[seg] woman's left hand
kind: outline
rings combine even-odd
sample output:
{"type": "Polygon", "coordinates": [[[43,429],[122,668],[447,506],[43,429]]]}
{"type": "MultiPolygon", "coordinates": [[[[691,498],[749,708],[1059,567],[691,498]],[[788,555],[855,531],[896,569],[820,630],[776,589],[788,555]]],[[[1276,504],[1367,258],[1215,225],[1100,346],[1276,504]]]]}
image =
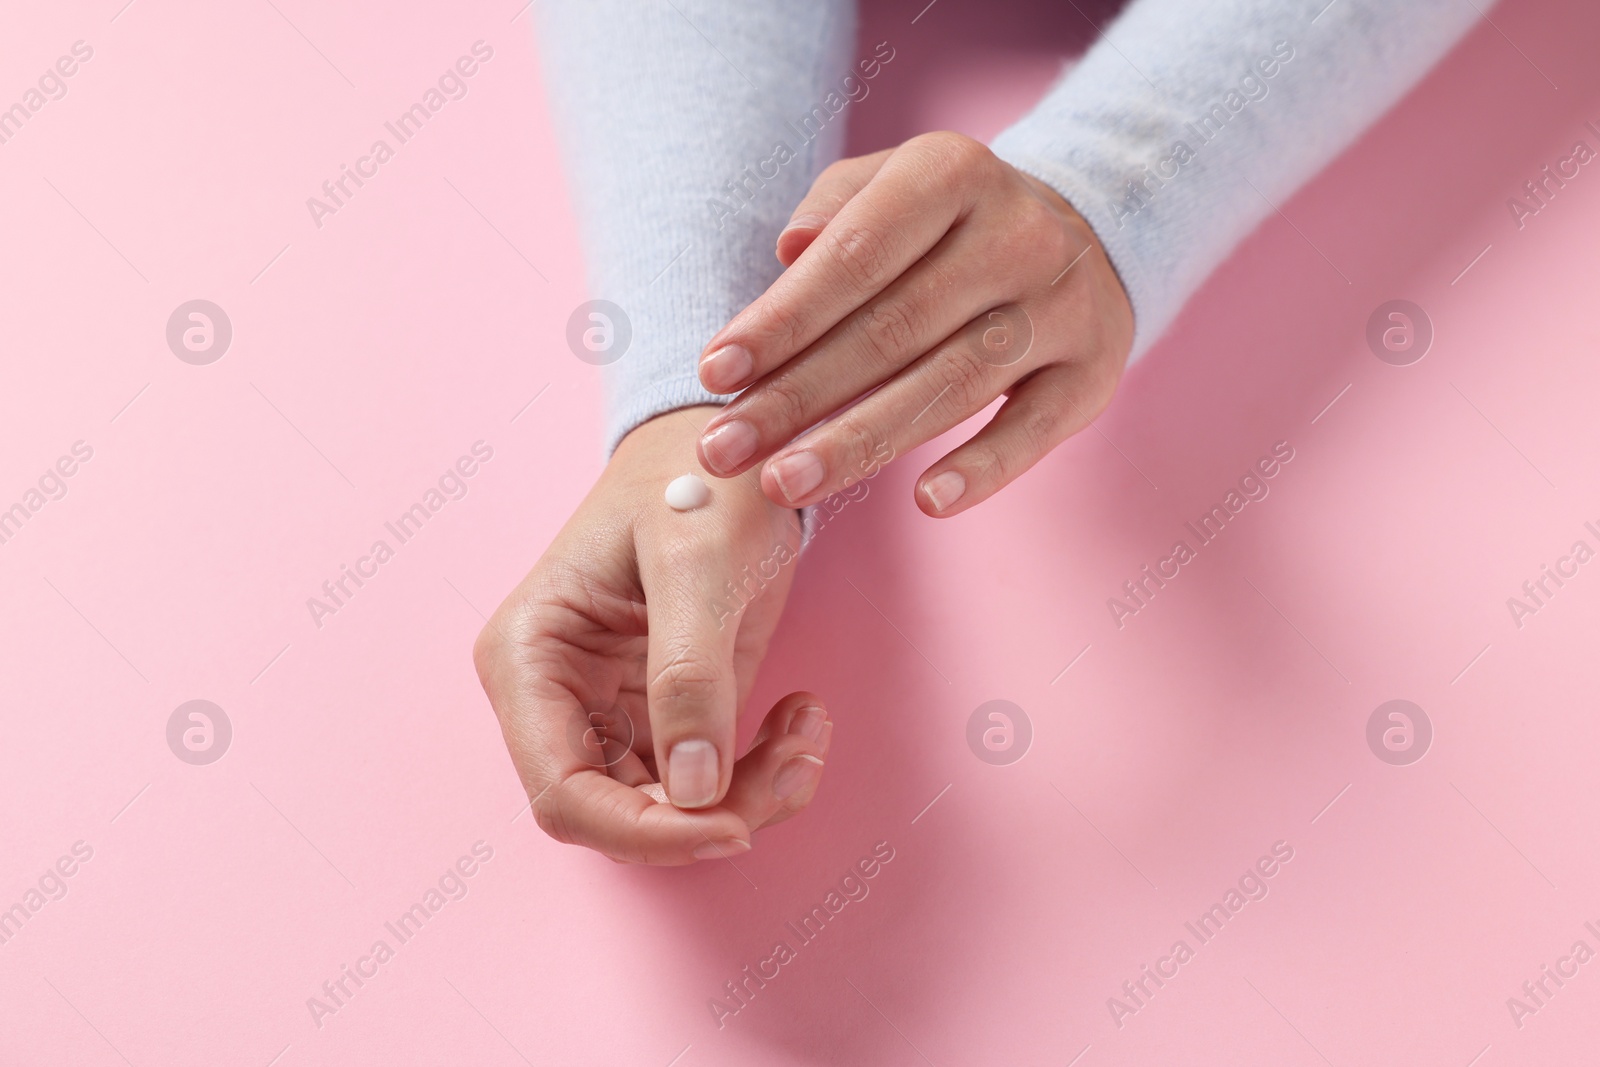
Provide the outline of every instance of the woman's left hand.
{"type": "Polygon", "coordinates": [[[776,253],[787,269],[773,285],[714,336],[700,359],[700,380],[713,393],[745,392],[710,420],[697,448],[706,470],[725,478],[767,460],[760,481],[769,499],[792,507],[812,504],[860,479],[887,447],[897,456],[972,417],[1002,394],[1009,398],[983,430],[930,467],[917,482],[916,500],[925,513],[944,518],[994,495],[1105,408],[1115,390],[1133,338],[1133,316],[1125,291],[1088,223],[1054,190],[1001,160],[977,141],[955,133],[931,133],[884,152],[837,162],[822,172],[778,239],[776,253]]]}

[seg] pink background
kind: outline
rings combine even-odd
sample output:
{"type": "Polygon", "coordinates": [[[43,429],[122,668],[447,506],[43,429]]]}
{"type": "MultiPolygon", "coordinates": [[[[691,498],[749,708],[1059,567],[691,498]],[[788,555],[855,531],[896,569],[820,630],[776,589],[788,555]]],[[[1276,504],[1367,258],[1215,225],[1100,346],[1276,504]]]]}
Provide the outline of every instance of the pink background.
{"type": "MultiPolygon", "coordinates": [[[[1558,1064],[1595,1058],[1600,962],[1591,962],[1518,1029],[1505,1002],[1600,922],[1596,768],[1600,564],[1589,565],[1519,630],[1505,602],[1600,519],[1594,304],[1600,173],[1590,166],[1519,232],[1504,202],[1600,119],[1599,12],[1561,0],[1504,3],[1408,98],[1251,238],[1209,284],[1100,420],[989,505],[945,523],[913,507],[909,481],[949,440],[889,469],[810,551],[752,704],[804,686],[827,696],[837,725],[827,780],[813,808],[737,860],[669,870],[625,868],[544,838],[532,822],[469,659],[482,620],[546,545],[598,471],[598,379],[563,343],[567,315],[589,295],[521,0],[412,5],[98,0],[12,10],[0,46],[0,101],[11,102],[80,38],[95,54],[0,153],[7,253],[0,261],[7,357],[0,399],[0,507],[10,506],[79,439],[95,454],[0,552],[7,639],[0,648],[0,908],[17,901],[79,840],[94,854],[0,951],[0,1062],[97,1064],[1082,1064],[1558,1064]],[[1296,456],[1216,543],[1119,631],[1104,603],[1280,439],[1296,456]],[[445,110],[318,230],[304,202],[480,38],[495,54],[445,110]],[[480,438],[495,458],[320,630],[304,604],[480,438]],[[721,1030],[706,1006],[880,840],[896,851],[870,888],[721,1030]],[[1107,1001],[1280,839],[1295,850],[1269,886],[1119,1029],[1107,1001]],[[306,1005],[479,840],[494,858],[319,1028],[306,1005]],[[1362,339],[1372,309],[1401,296],[1425,307],[1438,336],[1421,363],[1391,367],[1362,339]],[[233,321],[232,348],[209,367],[180,363],[163,339],[172,309],[195,297],[216,301],[233,321]],[[1394,697],[1422,705],[1436,734],[1421,762],[1390,767],[1366,747],[1367,716],[1394,697]],[[1024,707],[1036,736],[1020,763],[990,767],[966,747],[967,716],[991,698],[1024,707]],[[221,761],[192,767],[167,749],[167,717],[192,698],[224,707],[235,734],[221,761]]],[[[967,3],[872,5],[863,34],[894,41],[899,57],[853,116],[858,150],[940,126],[988,137],[1034,98],[1087,29],[1071,8],[1029,3],[1008,23],[967,3]]]]}

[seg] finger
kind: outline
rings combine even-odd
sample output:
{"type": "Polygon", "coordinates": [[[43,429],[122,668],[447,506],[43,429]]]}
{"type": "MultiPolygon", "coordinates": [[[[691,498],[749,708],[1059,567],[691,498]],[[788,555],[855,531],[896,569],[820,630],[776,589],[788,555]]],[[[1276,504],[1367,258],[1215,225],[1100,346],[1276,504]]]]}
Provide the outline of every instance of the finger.
{"type": "Polygon", "coordinates": [[[714,609],[725,591],[717,587],[718,576],[735,573],[728,540],[713,541],[708,532],[723,517],[715,507],[675,517],[683,527],[672,536],[650,538],[640,557],[640,575],[648,611],[647,694],[656,765],[672,804],[689,810],[717,804],[725,792],[732,769],[738,701],[734,657],[738,625],[729,625],[714,609]]]}
{"type": "Polygon", "coordinates": [[[837,161],[823,170],[792,214],[791,219],[777,238],[775,254],[785,268],[791,265],[846,203],[857,194],[876,173],[893,150],[887,149],[868,155],[837,161]]]}
{"type": "Polygon", "coordinates": [[[1000,165],[983,145],[958,135],[942,134],[915,138],[893,151],[861,191],[843,206],[819,236],[761,297],[739,313],[711,339],[702,355],[712,381],[723,381],[722,374],[744,378],[751,374],[733,374],[749,363],[754,374],[763,374],[804,349],[921,258],[969,208],[970,177],[984,155],[992,166],[1000,165]]]}
{"type": "MultiPolygon", "coordinates": [[[[672,865],[689,863],[703,855],[735,854],[749,847],[749,827],[736,815],[724,809],[689,813],[664,805],[664,811],[654,813],[642,793],[607,775],[584,735],[594,727],[584,702],[595,703],[584,671],[562,655],[541,655],[537,649],[503,640],[481,641],[477,654],[479,672],[539,825],[553,839],[594,849],[618,861],[672,865]]],[[[634,777],[639,769],[625,757],[617,765],[626,777],[634,777]]]]}
{"type": "Polygon", "coordinates": [[[533,810],[541,829],[560,842],[587,846],[621,862],[680,866],[700,859],[736,856],[750,848],[749,828],[737,814],[720,807],[704,811],[684,811],[669,803],[658,804],[641,789],[631,787],[592,769],[583,769],[557,780],[533,799],[533,810]]]}
{"type": "Polygon", "coordinates": [[[818,697],[802,692],[787,696],[774,707],[752,747],[738,762],[723,806],[739,815],[752,829],[784,820],[803,809],[814,797],[824,769],[823,763],[831,735],[831,724],[818,697]]]}
{"type": "MultiPolygon", "coordinates": [[[[781,801],[776,811],[754,829],[761,829],[783,822],[804,810],[812,802],[819,787],[823,768],[819,767],[812,777],[798,784],[779,784],[786,773],[795,773],[780,769],[773,777],[773,790],[781,801]]],[[[833,722],[829,720],[823,723],[821,739],[818,743],[822,751],[819,759],[826,759],[833,731],[833,722]]],[[[794,758],[785,762],[784,768],[796,763],[794,758]]]]}
{"type": "Polygon", "coordinates": [[[1089,363],[1063,363],[1047,366],[1014,387],[992,420],[970,439],[929,468],[919,480],[915,493],[918,506],[929,516],[950,517],[980,503],[1022,475],[1062,441],[1086,427],[1109,402],[1115,383],[1103,381],[1104,372],[1089,363]]]}
{"type": "Polygon", "coordinates": [[[776,453],[761,470],[762,489],[770,499],[796,507],[810,505],[873,475],[886,463],[976,414],[1027,373],[1050,359],[1043,345],[1034,345],[1034,319],[1017,304],[983,313],[868,396],[776,453]]]}
{"type": "Polygon", "coordinates": [[[791,732],[791,725],[799,712],[810,706],[822,707],[822,701],[813,694],[801,692],[791,694],[778,702],[764,718],[752,740],[746,754],[773,736],[778,736],[791,732]]]}
{"type": "Polygon", "coordinates": [[[609,776],[626,785],[636,786],[655,781],[647,766],[638,753],[630,750],[623,754],[605,770],[609,776]]]}
{"type": "MultiPolygon", "coordinates": [[[[815,796],[834,727],[817,697],[800,691],[781,700],[765,718],[749,750],[737,761],[724,807],[739,814],[749,827],[759,828],[781,822],[804,809],[815,796]]],[[[666,793],[657,782],[639,784],[638,789],[658,803],[667,803],[666,793]]]]}
{"type": "Polygon", "coordinates": [[[576,753],[584,764],[602,771],[629,785],[654,778],[648,761],[652,752],[648,712],[642,699],[619,693],[617,703],[609,705],[602,701],[584,699],[587,726],[578,736],[569,737],[569,748],[576,753]],[[624,703],[637,704],[638,714],[630,712],[624,703]]]}
{"type": "Polygon", "coordinates": [[[764,376],[709,421],[697,446],[702,465],[719,477],[730,477],[754,465],[824,418],[885,381],[957,331],[997,300],[1006,287],[1006,274],[991,267],[984,234],[959,229],[948,235],[925,257],[805,351],[764,376]],[[728,444],[754,440],[754,448],[739,447],[745,458],[729,464],[736,451],[728,444]]]}

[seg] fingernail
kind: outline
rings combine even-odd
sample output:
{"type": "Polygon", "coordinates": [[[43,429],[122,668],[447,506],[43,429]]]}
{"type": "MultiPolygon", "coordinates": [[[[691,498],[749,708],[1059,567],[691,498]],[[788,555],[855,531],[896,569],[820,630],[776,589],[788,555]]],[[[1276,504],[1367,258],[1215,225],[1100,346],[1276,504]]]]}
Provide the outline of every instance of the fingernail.
{"type": "Polygon", "coordinates": [[[818,742],[827,717],[824,708],[816,706],[809,706],[797,712],[789,727],[789,733],[803,736],[814,743],[818,742]]]}
{"type": "Polygon", "coordinates": [[[790,503],[796,503],[817,488],[823,480],[825,469],[821,461],[810,451],[800,451],[781,458],[771,464],[771,470],[780,490],[790,503]]]}
{"type": "Polygon", "coordinates": [[[695,858],[704,860],[730,857],[751,850],[750,842],[735,838],[716,842],[709,841],[694,848],[692,852],[695,858]]]}
{"type": "Polygon", "coordinates": [[[680,808],[694,808],[706,806],[714,800],[719,780],[716,748],[707,740],[690,740],[677,743],[670,751],[665,785],[672,803],[680,808]]]}
{"type": "Polygon", "coordinates": [[[774,779],[773,787],[775,796],[781,801],[786,800],[816,782],[822,771],[823,761],[811,755],[801,755],[791,759],[784,764],[774,779]]]}
{"type": "Polygon", "coordinates": [[[923,489],[935,511],[942,512],[959,500],[966,490],[966,483],[964,477],[956,471],[946,471],[924,482],[923,489]]]}
{"type": "Polygon", "coordinates": [[[818,214],[809,213],[793,218],[785,227],[782,234],[794,230],[819,230],[825,227],[828,219],[818,214]]]}
{"type": "Polygon", "coordinates": [[[834,725],[830,719],[824,723],[816,743],[825,756],[829,749],[834,725]]]}
{"type": "Polygon", "coordinates": [[[750,352],[741,345],[734,344],[723,346],[702,359],[699,366],[699,374],[704,385],[713,392],[730,392],[753,373],[753,358],[750,352]]]}
{"type": "Polygon", "coordinates": [[[701,438],[701,445],[706,457],[717,472],[730,473],[754,453],[758,444],[758,437],[754,428],[748,423],[736,419],[718,426],[701,438]]]}

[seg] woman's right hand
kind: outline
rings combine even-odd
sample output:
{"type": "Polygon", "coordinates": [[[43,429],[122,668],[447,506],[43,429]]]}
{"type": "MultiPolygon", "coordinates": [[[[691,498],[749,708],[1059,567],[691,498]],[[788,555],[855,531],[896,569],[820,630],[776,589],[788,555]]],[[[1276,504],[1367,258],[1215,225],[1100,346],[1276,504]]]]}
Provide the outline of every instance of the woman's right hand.
{"type": "Polygon", "coordinates": [[[595,486],[529,574],[500,606],[476,640],[474,660],[540,827],[557,840],[589,846],[619,861],[674,865],[749,850],[752,832],[804,809],[816,792],[832,728],[819,698],[799,691],[777,701],[745,756],[734,760],[736,723],[787,596],[801,536],[797,512],[768,501],[753,475],[712,482],[712,500],[681,514],[667,507],[662,494],[672,478],[699,469],[694,446],[715,406],[669,412],[639,426],[623,440],[595,486]]]}
{"type": "Polygon", "coordinates": [[[811,505],[851,484],[878,447],[900,456],[958,426],[1004,395],[1006,399],[985,428],[929,467],[918,480],[917,505],[931,517],[951,517],[989,498],[1090,422],[1110,401],[1130,351],[1135,326],[1129,297],[1090,223],[1058,192],[962,134],[941,131],[913,138],[898,148],[834,163],[822,172],[778,238],[777,253],[786,269],[768,289],[709,340],[700,365],[701,382],[714,393],[739,395],[711,421],[699,454],[706,470],[727,478],[759,467],[769,497],[794,507],[811,505]]]}

